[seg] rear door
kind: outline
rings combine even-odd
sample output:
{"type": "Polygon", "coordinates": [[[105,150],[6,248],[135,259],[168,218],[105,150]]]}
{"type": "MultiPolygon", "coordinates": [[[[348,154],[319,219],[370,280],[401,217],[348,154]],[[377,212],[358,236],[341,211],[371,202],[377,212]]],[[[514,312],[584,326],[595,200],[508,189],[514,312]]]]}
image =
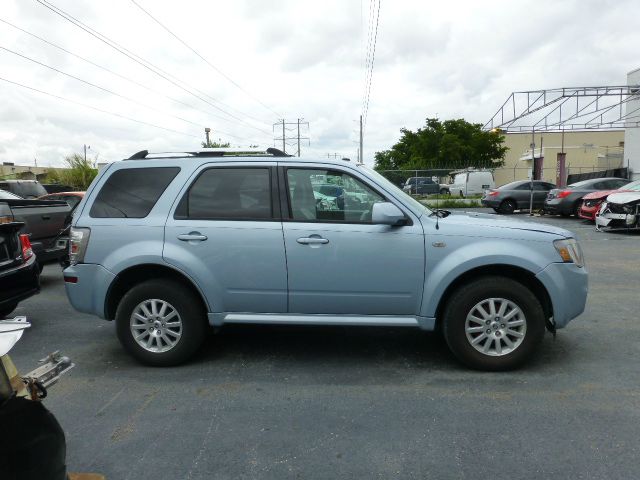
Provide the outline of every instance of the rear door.
{"type": "Polygon", "coordinates": [[[185,185],[171,211],[165,229],[164,260],[179,268],[193,278],[205,294],[213,312],[283,313],[287,312],[287,273],[279,205],[277,201],[275,164],[261,161],[244,164],[220,162],[201,166],[185,185]]]}
{"type": "Polygon", "coordinates": [[[289,286],[289,313],[309,314],[400,315],[415,315],[419,312],[424,282],[424,236],[422,226],[416,217],[405,211],[410,224],[396,227],[372,224],[371,217],[373,203],[388,201],[383,194],[354,171],[338,168],[333,165],[311,167],[302,163],[282,167],[279,172],[283,209],[283,228],[287,259],[289,286]],[[342,186],[345,192],[343,205],[327,205],[316,201],[315,193],[321,183],[332,183],[342,186]]]}

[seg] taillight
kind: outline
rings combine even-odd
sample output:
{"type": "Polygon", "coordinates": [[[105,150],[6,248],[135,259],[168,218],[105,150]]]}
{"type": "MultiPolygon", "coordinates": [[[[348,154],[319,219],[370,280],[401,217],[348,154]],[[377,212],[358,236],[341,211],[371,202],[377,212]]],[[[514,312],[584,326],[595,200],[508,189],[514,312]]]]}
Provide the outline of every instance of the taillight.
{"type": "Polygon", "coordinates": [[[497,191],[489,191],[488,194],[488,196],[496,196],[500,193],[497,191]]]}
{"type": "Polygon", "coordinates": [[[69,260],[71,265],[75,265],[83,262],[90,235],[90,228],[71,228],[69,240],[69,260]]]}
{"type": "Polygon", "coordinates": [[[19,237],[21,246],[22,254],[23,261],[25,262],[31,258],[34,255],[30,241],[29,236],[25,234],[21,234],[19,237]]]}
{"type": "Polygon", "coordinates": [[[562,190],[557,193],[557,198],[564,198],[571,194],[573,192],[570,190],[562,190]]]}

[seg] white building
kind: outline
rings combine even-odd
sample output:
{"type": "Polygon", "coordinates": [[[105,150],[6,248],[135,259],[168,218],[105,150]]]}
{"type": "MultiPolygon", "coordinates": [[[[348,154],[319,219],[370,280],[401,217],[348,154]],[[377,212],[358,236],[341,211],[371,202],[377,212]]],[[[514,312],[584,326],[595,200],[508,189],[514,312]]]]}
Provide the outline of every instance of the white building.
{"type": "MultiPolygon", "coordinates": [[[[628,166],[632,172],[632,180],[640,180],[640,128],[626,128],[624,140],[624,166],[628,166]]],[[[627,119],[637,121],[640,117],[640,96],[638,96],[628,102],[626,108],[627,119]]],[[[640,68],[628,73],[627,78],[627,85],[640,85],[640,68]]]]}

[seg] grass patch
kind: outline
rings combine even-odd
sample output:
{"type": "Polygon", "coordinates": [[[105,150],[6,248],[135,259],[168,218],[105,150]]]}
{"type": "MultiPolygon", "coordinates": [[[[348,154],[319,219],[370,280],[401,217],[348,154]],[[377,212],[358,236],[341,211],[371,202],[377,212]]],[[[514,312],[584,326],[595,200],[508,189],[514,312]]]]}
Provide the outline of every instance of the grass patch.
{"type": "Polygon", "coordinates": [[[456,199],[446,198],[448,199],[438,200],[437,205],[435,200],[428,199],[430,201],[423,200],[419,201],[430,208],[436,208],[445,209],[468,208],[475,208],[482,207],[479,197],[478,199],[456,199]]]}

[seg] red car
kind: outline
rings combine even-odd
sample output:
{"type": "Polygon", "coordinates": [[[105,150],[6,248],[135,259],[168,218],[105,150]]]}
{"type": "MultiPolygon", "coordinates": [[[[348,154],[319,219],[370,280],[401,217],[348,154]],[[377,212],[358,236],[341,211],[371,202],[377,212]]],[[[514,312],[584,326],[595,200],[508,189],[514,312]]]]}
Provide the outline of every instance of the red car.
{"type": "Polygon", "coordinates": [[[610,194],[628,191],[640,191],[640,181],[633,181],[616,190],[603,190],[590,193],[584,196],[578,215],[581,218],[594,221],[597,213],[602,203],[610,194]]]}

